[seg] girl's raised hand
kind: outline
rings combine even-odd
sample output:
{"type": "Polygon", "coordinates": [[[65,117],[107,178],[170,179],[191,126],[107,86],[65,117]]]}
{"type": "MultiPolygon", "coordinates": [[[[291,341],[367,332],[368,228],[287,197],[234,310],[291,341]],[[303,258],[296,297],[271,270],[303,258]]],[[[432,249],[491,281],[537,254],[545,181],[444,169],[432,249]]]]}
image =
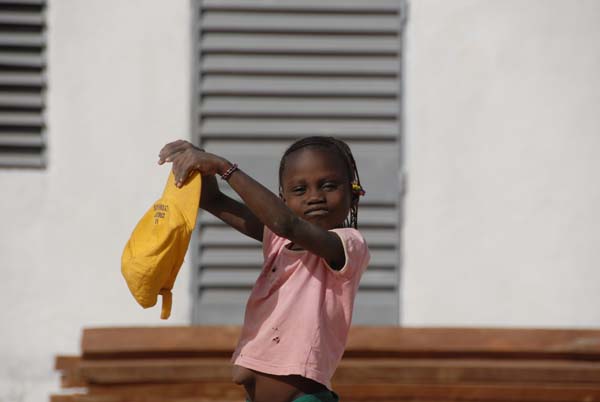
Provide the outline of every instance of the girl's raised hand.
{"type": "Polygon", "coordinates": [[[173,172],[177,187],[181,187],[187,179],[192,171],[197,170],[203,175],[213,175],[226,170],[228,162],[224,159],[216,155],[208,153],[185,140],[178,140],[167,144],[163,147],[159,154],[159,165],[168,162],[173,162],[173,172]]]}

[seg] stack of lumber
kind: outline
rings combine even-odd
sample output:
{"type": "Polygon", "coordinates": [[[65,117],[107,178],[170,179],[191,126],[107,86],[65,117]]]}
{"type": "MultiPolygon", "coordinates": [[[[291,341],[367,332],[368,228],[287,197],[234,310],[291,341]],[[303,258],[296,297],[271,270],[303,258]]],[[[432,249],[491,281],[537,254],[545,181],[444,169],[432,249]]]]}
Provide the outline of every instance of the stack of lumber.
{"type": "MultiPolygon", "coordinates": [[[[376,327],[352,327],[345,354],[332,382],[343,402],[448,401],[549,401],[600,401],[600,330],[376,327]]],[[[62,373],[62,388],[73,388],[72,392],[51,396],[51,402],[244,402],[243,388],[232,383],[230,357],[240,332],[240,327],[220,326],[215,327],[101,328],[91,328],[83,331],[81,356],[57,356],[55,368],[62,373]]]]}

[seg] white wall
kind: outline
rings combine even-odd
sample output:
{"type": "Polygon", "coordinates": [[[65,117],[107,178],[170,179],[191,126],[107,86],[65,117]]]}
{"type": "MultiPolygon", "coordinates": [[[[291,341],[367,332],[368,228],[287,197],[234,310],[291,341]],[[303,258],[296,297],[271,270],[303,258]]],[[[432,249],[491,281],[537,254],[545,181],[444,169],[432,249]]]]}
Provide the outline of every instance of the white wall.
{"type": "MultiPolygon", "coordinates": [[[[406,33],[405,78],[406,153],[409,182],[405,212],[402,322],[409,325],[600,326],[600,252],[595,246],[600,239],[600,189],[597,178],[600,162],[595,156],[600,145],[600,24],[600,2],[567,0],[413,0],[406,33]]],[[[0,228],[0,263],[4,281],[0,297],[0,401],[45,401],[49,392],[59,390],[59,379],[52,367],[55,354],[78,354],[81,327],[104,325],[161,325],[159,307],[142,311],[130,296],[120,273],[120,253],[136,222],[161,192],[169,168],[156,166],[158,149],[167,141],[189,135],[190,81],[190,0],[56,0],[49,3],[48,169],[40,171],[0,170],[3,222],[0,228]]],[[[183,268],[175,288],[172,316],[167,325],[190,323],[190,266],[183,268]]]]}
{"type": "MultiPolygon", "coordinates": [[[[190,59],[190,2],[186,0],[58,0],[49,2],[48,17],[48,169],[39,171],[0,170],[3,219],[0,231],[0,261],[4,281],[0,295],[0,401],[46,401],[50,390],[59,390],[58,374],[53,371],[53,357],[58,354],[78,354],[82,327],[104,325],[160,325],[160,305],[150,310],[142,310],[130,295],[120,272],[120,258],[123,247],[138,219],[161,193],[169,168],[156,165],[158,151],[166,141],[189,137],[190,59]]],[[[190,315],[189,270],[185,266],[175,287],[172,316],[166,324],[188,324],[190,315]]]]}
{"type": "Polygon", "coordinates": [[[403,323],[411,325],[469,325],[579,327],[600,326],[600,185],[598,178],[600,166],[600,2],[555,0],[412,0],[406,40],[406,152],[409,181],[404,234],[403,323]]]}

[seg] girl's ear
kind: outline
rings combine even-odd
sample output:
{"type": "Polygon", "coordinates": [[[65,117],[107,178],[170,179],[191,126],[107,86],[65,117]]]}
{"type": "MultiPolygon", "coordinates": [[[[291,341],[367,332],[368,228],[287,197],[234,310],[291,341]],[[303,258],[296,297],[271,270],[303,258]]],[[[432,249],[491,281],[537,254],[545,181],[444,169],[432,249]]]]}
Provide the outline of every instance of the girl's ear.
{"type": "Polygon", "coordinates": [[[285,203],[286,203],[286,199],[284,195],[284,190],[282,185],[280,183],[278,190],[279,198],[285,203]]]}

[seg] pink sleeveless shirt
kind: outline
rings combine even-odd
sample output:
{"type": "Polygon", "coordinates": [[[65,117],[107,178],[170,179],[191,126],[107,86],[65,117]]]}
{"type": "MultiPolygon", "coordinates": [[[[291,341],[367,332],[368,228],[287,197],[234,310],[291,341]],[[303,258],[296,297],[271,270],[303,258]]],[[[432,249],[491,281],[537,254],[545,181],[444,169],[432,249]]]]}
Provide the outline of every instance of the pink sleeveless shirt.
{"type": "Polygon", "coordinates": [[[341,239],[345,250],[346,264],[340,271],[332,270],[324,259],[307,251],[296,251],[286,248],[290,241],[275,234],[265,226],[263,238],[264,265],[247,302],[241,337],[232,358],[234,364],[265,373],[277,375],[299,375],[317,381],[331,389],[330,381],[343,354],[351,322],[354,301],[360,279],[368,264],[370,256],[366,242],[358,231],[352,228],[332,229],[341,239]]]}

